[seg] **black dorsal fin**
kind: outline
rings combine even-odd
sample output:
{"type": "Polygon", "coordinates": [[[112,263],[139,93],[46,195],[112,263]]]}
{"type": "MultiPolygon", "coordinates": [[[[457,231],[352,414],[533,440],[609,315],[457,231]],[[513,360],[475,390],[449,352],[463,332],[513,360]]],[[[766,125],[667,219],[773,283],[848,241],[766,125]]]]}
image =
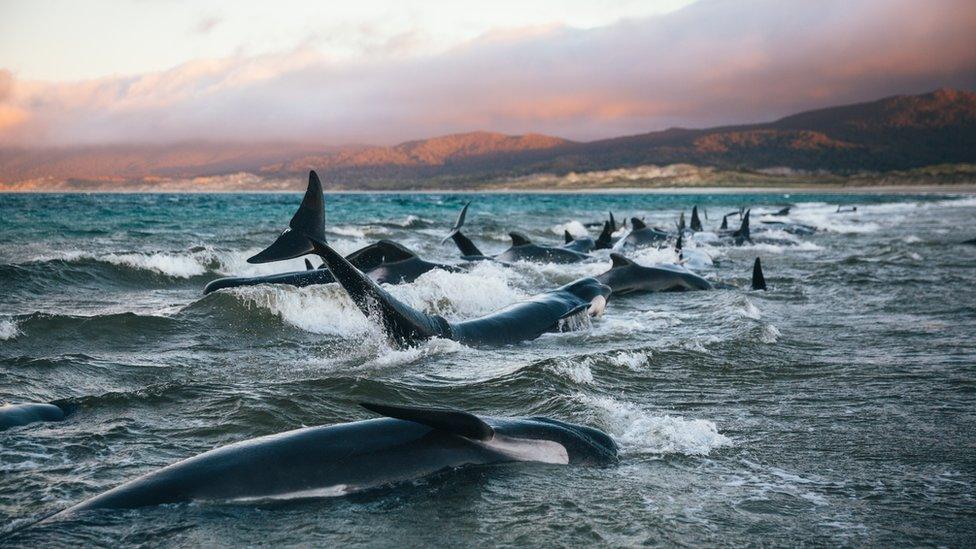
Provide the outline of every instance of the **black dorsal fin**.
{"type": "Polygon", "coordinates": [[[679,234],[676,242],[675,249],[679,254],[679,256],[682,251],[683,247],[683,236],[680,232],[679,234]]]}
{"type": "Polygon", "coordinates": [[[633,261],[618,253],[611,253],[610,256],[612,263],[612,267],[622,267],[636,264],[633,261]]]}
{"type": "Polygon", "coordinates": [[[306,270],[314,270],[314,268],[311,262],[308,258],[305,258],[304,263],[305,261],[306,270]]]}
{"type": "Polygon", "coordinates": [[[489,440],[495,435],[492,427],[476,416],[470,413],[461,411],[441,409],[387,405],[361,402],[362,407],[383,416],[413,422],[427,426],[431,428],[474,440],[485,441],[489,440]]]}
{"type": "Polygon", "coordinates": [[[510,232],[509,235],[512,240],[512,246],[515,247],[532,244],[531,240],[525,235],[519,232],[510,232]]]}
{"type": "Polygon", "coordinates": [[[703,229],[701,221],[699,216],[698,209],[697,205],[693,207],[691,217],[690,229],[695,232],[701,232],[703,229]]]}
{"type": "Polygon", "coordinates": [[[645,223],[641,220],[635,217],[631,217],[631,222],[633,230],[639,230],[644,229],[647,227],[645,223]]]}
{"type": "Polygon", "coordinates": [[[751,286],[753,290],[766,290],[767,286],[762,269],[760,258],[757,257],[754,262],[751,286]]]}
{"type": "Polygon", "coordinates": [[[723,215],[722,222],[720,228],[722,230],[728,230],[727,214],[723,215]]]}
{"type": "Polygon", "coordinates": [[[613,214],[611,210],[609,213],[609,221],[611,232],[616,232],[617,228],[617,225],[613,214]]]}
{"type": "Polygon", "coordinates": [[[564,230],[564,242],[567,244],[571,243],[574,239],[570,232],[568,230],[564,230]]]}

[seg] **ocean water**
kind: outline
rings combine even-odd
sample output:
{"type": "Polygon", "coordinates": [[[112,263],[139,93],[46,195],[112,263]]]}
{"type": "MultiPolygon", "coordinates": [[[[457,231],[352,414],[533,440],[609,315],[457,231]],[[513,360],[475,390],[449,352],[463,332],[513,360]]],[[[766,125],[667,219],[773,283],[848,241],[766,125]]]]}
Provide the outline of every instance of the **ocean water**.
{"type": "MultiPolygon", "coordinates": [[[[790,220],[818,227],[818,233],[800,238],[777,230],[750,246],[724,247],[702,235],[688,243],[714,259],[702,275],[747,288],[753,257],[762,258],[770,291],[732,290],[612,298],[604,316],[585,329],[507,347],[475,349],[440,339],[406,350],[391,349],[336,285],[303,288],[261,286],[201,295],[211,278],[303,269],[301,260],[257,267],[244,261],[283,230],[300,200],[299,194],[0,195],[0,402],[67,400],[77,408],[67,420],[0,431],[0,534],[12,530],[155,469],[221,445],[308,425],[332,424],[371,417],[354,403],[364,400],[453,407],[498,416],[544,415],[603,428],[621,447],[621,464],[604,468],[519,464],[461,470],[356,495],[264,505],[200,503],[123,511],[101,511],[34,525],[0,542],[14,546],[106,545],[201,546],[362,544],[367,546],[920,545],[972,546],[976,540],[976,249],[959,243],[976,236],[976,199],[969,196],[788,194],[689,195],[347,194],[327,195],[328,238],[343,252],[382,238],[397,239],[430,260],[455,261],[456,249],[440,242],[464,201],[473,200],[466,232],[489,254],[508,247],[507,231],[519,228],[539,241],[560,242],[564,227],[578,234],[612,209],[619,219],[637,214],[666,227],[695,203],[707,208],[706,228],[717,227],[722,213],[751,205],[754,216],[795,203],[790,220]],[[855,214],[835,214],[836,204],[859,206],[855,214]]],[[[480,266],[467,273],[432,272],[391,292],[413,305],[455,319],[473,317],[609,266],[606,250],[591,264],[480,266]]],[[[673,251],[649,249],[631,255],[643,263],[674,260],[673,251]]]]}

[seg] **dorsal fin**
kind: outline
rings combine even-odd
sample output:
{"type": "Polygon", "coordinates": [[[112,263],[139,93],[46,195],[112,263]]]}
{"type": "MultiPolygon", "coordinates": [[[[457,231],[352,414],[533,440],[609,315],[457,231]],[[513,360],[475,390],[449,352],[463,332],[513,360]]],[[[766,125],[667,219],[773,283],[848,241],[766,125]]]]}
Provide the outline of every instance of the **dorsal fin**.
{"type": "Polygon", "coordinates": [[[641,220],[635,217],[631,217],[631,222],[633,230],[639,230],[644,229],[647,227],[645,223],[641,220]]]}
{"type": "Polygon", "coordinates": [[[766,290],[767,288],[766,283],[762,269],[760,258],[757,257],[754,262],[751,286],[753,290],[766,290]]]}
{"type": "Polygon", "coordinates": [[[727,214],[722,216],[723,217],[720,229],[723,230],[728,230],[727,214]]]}
{"type": "Polygon", "coordinates": [[[616,232],[617,228],[616,222],[613,214],[611,210],[609,213],[609,220],[610,228],[611,232],[616,232]]]}
{"type": "Polygon", "coordinates": [[[304,263],[305,261],[306,270],[314,270],[314,268],[311,262],[308,258],[305,258],[304,263]]]}
{"type": "Polygon", "coordinates": [[[531,244],[531,240],[525,235],[519,232],[510,232],[509,235],[512,240],[512,246],[515,247],[531,244]]]}
{"type": "Polygon", "coordinates": [[[568,230],[564,230],[564,241],[566,244],[571,243],[574,239],[570,232],[568,230]]]}
{"type": "Polygon", "coordinates": [[[680,214],[679,219],[677,223],[677,227],[679,232],[684,230],[686,226],[685,215],[683,211],[680,214]]]}
{"type": "Polygon", "coordinates": [[[633,261],[618,253],[611,253],[610,256],[612,263],[612,268],[617,267],[623,267],[636,264],[633,261]]]}
{"type": "Polygon", "coordinates": [[[702,232],[703,228],[699,215],[697,205],[693,207],[691,216],[690,229],[695,232],[702,232]]]}
{"type": "Polygon", "coordinates": [[[485,441],[489,440],[495,435],[492,427],[476,416],[467,412],[443,409],[398,406],[361,402],[362,407],[383,416],[417,423],[431,428],[474,440],[485,441]]]}
{"type": "Polygon", "coordinates": [[[679,232],[675,247],[675,250],[680,254],[683,248],[683,235],[679,232]]]}

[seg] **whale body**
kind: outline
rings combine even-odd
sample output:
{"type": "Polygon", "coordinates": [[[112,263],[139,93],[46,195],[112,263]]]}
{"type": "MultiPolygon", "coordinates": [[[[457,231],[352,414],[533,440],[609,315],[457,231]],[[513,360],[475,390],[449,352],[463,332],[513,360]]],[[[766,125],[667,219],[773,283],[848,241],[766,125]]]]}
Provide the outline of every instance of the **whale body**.
{"type": "Polygon", "coordinates": [[[19,404],[10,404],[0,405],[0,431],[13,427],[27,425],[31,423],[45,421],[60,421],[66,418],[65,411],[60,407],[54,404],[48,403],[23,403],[19,404]]]}
{"type": "Polygon", "coordinates": [[[96,509],[124,509],[184,502],[228,502],[241,503],[337,496],[420,478],[442,471],[468,466],[521,462],[532,462],[565,465],[608,465],[617,462],[617,447],[611,437],[596,429],[546,418],[484,418],[462,411],[362,403],[363,407],[385,417],[330,426],[307,427],[224,446],[181,461],[128,482],[67,509],[61,515],[96,509]]]}

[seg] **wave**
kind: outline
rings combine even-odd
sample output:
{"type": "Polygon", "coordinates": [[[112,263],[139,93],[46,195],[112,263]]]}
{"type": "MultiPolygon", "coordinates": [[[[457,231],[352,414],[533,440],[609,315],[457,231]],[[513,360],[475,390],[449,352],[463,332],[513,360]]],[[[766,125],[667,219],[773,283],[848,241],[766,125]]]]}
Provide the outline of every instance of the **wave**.
{"type": "Polygon", "coordinates": [[[626,451],[656,454],[678,454],[704,456],[717,449],[733,445],[733,440],[719,432],[714,422],[702,419],[687,419],[680,416],[665,415],[661,416],[651,414],[630,403],[622,402],[610,397],[595,397],[580,395],[580,399],[590,408],[595,410],[607,427],[610,433],[626,451]]]}
{"type": "Polygon", "coordinates": [[[14,339],[21,333],[16,321],[9,319],[0,319],[0,341],[14,339]]]}

